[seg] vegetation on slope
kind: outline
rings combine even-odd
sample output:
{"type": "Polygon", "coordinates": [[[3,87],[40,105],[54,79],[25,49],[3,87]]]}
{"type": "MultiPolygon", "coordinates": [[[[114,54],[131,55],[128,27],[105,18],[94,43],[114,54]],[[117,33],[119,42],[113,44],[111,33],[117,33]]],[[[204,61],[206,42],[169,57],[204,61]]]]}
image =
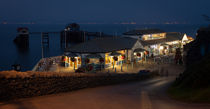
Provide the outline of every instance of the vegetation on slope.
{"type": "Polygon", "coordinates": [[[180,100],[191,102],[209,102],[210,104],[210,55],[208,55],[198,62],[192,65],[187,68],[186,69],[183,74],[181,74],[179,78],[178,77],[174,84],[170,87],[168,91],[171,97],[175,99],[180,100]]]}

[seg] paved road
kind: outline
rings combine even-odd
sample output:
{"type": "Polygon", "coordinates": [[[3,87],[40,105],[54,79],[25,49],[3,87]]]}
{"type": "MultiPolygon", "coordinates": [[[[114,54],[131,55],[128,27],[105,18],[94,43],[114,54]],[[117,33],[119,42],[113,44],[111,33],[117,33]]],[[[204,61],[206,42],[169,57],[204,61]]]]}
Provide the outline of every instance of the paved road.
{"type": "Polygon", "coordinates": [[[173,81],[173,78],[169,77],[162,77],[140,82],[136,82],[125,84],[110,86],[109,86],[94,88],[85,89],[77,91],[72,92],[46,96],[23,99],[6,103],[0,103],[0,109],[210,109],[210,105],[198,104],[189,104],[177,102],[170,99],[165,95],[165,90],[168,85],[173,81]]]}

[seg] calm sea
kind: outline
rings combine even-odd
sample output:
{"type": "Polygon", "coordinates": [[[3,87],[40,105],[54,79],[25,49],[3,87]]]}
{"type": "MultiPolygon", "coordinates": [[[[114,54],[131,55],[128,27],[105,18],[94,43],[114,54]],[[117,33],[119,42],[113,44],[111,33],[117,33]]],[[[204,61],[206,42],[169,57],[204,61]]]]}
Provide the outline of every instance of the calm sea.
{"type": "MultiPolygon", "coordinates": [[[[31,70],[36,63],[40,60],[41,56],[41,35],[39,34],[34,34],[30,35],[30,42],[29,49],[25,50],[21,50],[17,48],[15,44],[14,45],[13,40],[16,36],[16,29],[19,27],[28,27],[30,32],[58,32],[64,29],[65,25],[58,24],[54,25],[40,25],[36,24],[32,25],[13,25],[11,24],[3,25],[4,24],[0,25],[0,45],[1,43],[0,50],[1,50],[0,57],[0,71],[3,70],[10,70],[12,64],[21,64],[22,68],[23,71],[30,70],[31,70]]],[[[157,28],[170,32],[178,32],[187,33],[187,35],[194,37],[197,30],[200,27],[206,25],[122,25],[114,24],[116,25],[100,24],[88,25],[82,24],[81,26],[80,24],[81,30],[83,30],[93,32],[103,32],[112,35],[120,35],[124,32],[134,29],[139,28],[157,28]]],[[[60,46],[60,39],[59,34],[55,34],[50,36],[50,45],[49,49],[45,49],[44,52],[44,56],[47,57],[53,56],[62,55],[63,51],[60,46]]]]}

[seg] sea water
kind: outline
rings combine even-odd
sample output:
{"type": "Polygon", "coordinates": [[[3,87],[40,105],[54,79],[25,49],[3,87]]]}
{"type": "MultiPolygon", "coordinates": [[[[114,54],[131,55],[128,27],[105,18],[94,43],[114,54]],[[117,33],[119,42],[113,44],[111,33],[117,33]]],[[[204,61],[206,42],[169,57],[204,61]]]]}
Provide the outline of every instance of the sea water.
{"type": "MultiPolygon", "coordinates": [[[[26,25],[6,24],[7,25],[0,24],[0,51],[1,49],[0,56],[0,71],[5,70],[11,70],[11,65],[16,64],[20,64],[22,68],[22,71],[31,70],[36,63],[40,60],[42,55],[41,42],[41,34],[30,34],[30,40],[29,49],[24,49],[26,50],[19,49],[13,42],[13,41],[16,36],[16,29],[19,27],[28,27],[30,32],[58,32],[62,31],[65,27],[67,25],[61,24],[40,24],[26,25]]],[[[152,25],[133,25],[113,24],[81,24],[80,26],[81,30],[92,32],[102,32],[107,34],[120,36],[121,34],[125,32],[133,29],[152,28],[156,28],[161,29],[168,32],[179,32],[186,33],[186,34],[195,38],[196,31],[202,26],[206,26],[204,25],[152,25]]],[[[51,34],[50,37],[50,47],[44,49],[44,56],[46,57],[62,55],[64,51],[64,49],[60,47],[60,38],[59,34],[51,34]]]]}

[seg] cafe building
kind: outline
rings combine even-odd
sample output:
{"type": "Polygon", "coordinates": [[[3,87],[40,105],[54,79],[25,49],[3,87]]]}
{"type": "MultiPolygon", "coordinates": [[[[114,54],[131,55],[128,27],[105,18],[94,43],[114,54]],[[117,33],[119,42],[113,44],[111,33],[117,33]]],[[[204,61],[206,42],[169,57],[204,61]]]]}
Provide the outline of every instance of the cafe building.
{"type": "Polygon", "coordinates": [[[143,46],[138,39],[131,38],[127,37],[122,37],[120,38],[101,38],[95,39],[82,43],[75,45],[69,48],[68,49],[66,53],[68,53],[72,55],[67,55],[64,57],[68,58],[66,63],[71,66],[66,66],[69,67],[74,67],[70,65],[72,64],[71,58],[74,62],[75,66],[81,66],[79,67],[85,66],[90,64],[94,66],[94,69],[108,68],[113,67],[113,68],[117,66],[122,66],[123,63],[127,63],[128,64],[134,62],[132,61],[137,61],[144,57],[145,55],[145,51],[143,46]]]}
{"type": "Polygon", "coordinates": [[[186,35],[187,34],[176,32],[166,32],[162,30],[158,29],[138,29],[130,31],[129,31],[123,34],[123,37],[128,37],[136,39],[139,39],[140,43],[143,45],[145,50],[149,52],[148,53],[149,56],[154,55],[154,56],[161,55],[167,55],[171,53],[175,53],[176,49],[179,48],[183,48],[184,45],[194,40],[193,39],[193,38],[186,35]]]}

